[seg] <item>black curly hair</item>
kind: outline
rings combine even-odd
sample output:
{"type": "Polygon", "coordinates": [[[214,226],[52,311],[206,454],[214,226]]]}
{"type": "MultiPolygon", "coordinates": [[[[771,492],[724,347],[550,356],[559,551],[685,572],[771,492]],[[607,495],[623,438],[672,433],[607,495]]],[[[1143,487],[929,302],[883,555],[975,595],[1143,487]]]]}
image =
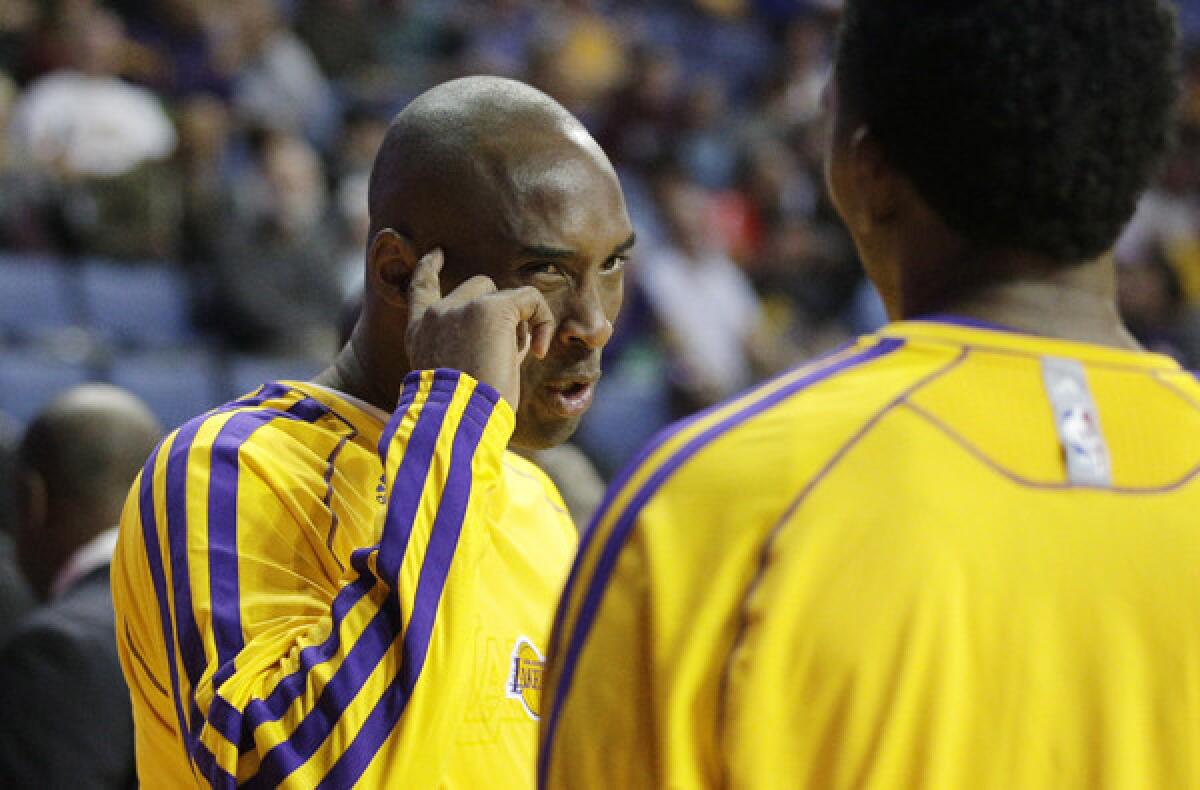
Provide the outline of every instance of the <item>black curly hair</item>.
{"type": "Polygon", "coordinates": [[[950,227],[980,247],[1035,253],[1064,264],[1092,259],[1112,247],[1169,143],[1178,84],[1178,35],[1173,11],[1165,0],[847,0],[838,42],[838,96],[856,119],[868,124],[887,156],[950,227]]]}

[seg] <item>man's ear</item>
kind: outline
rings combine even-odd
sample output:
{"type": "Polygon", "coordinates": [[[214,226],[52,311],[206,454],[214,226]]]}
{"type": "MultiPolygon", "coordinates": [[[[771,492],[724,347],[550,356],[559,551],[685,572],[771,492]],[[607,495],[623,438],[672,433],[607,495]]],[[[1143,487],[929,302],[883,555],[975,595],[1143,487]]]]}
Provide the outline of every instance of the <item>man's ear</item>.
{"type": "Polygon", "coordinates": [[[392,307],[407,309],[409,286],[418,258],[414,244],[403,234],[391,228],[385,228],[376,233],[372,240],[367,259],[367,288],[392,307]]]}
{"type": "Polygon", "coordinates": [[[854,218],[859,233],[868,233],[895,217],[903,185],[900,174],[895,170],[879,145],[869,126],[863,125],[854,132],[849,145],[851,177],[855,179],[856,194],[860,196],[858,216],[854,218]]]}

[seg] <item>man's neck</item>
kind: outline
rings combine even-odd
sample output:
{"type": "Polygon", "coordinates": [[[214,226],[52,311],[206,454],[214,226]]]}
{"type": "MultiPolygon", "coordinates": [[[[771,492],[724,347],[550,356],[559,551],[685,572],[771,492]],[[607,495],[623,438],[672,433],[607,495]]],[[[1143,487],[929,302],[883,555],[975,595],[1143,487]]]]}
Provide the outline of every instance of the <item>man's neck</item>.
{"type": "Polygon", "coordinates": [[[1048,269],[1022,269],[1017,276],[985,285],[931,306],[908,312],[905,317],[915,318],[932,313],[948,314],[1003,326],[1023,333],[1133,350],[1143,350],[1121,320],[1116,303],[1115,267],[1110,257],[1073,266],[1048,269]]]}
{"type": "Polygon", "coordinates": [[[353,339],[342,350],[332,364],[313,379],[314,383],[345,393],[374,406],[389,414],[395,410],[398,397],[398,389],[379,383],[388,377],[373,375],[370,361],[358,349],[359,344],[353,339]]]}

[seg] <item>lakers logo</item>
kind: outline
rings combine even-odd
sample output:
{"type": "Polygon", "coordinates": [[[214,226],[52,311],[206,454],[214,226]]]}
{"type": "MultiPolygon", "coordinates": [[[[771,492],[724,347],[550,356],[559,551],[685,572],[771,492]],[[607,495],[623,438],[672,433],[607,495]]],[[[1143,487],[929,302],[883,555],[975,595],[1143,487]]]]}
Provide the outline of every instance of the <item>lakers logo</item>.
{"type": "Polygon", "coordinates": [[[544,658],[529,638],[521,637],[516,641],[511,658],[511,668],[506,689],[506,698],[519,700],[527,713],[534,720],[540,720],[541,694],[544,658]]]}

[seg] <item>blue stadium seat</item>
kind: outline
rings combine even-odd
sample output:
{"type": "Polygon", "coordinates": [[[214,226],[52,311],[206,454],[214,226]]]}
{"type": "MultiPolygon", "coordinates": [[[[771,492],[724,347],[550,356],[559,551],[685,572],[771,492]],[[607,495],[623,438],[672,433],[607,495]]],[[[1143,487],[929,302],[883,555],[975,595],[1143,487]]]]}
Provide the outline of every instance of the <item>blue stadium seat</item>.
{"type": "Polygon", "coordinates": [[[137,348],[162,348],[187,342],[192,335],[189,319],[188,286],[182,273],[168,264],[121,265],[103,261],[91,261],[84,264],[81,271],[83,305],[90,326],[106,340],[137,348]]]}
{"type": "Polygon", "coordinates": [[[260,356],[256,355],[233,355],[228,361],[228,397],[232,399],[255,390],[267,381],[290,380],[306,380],[322,370],[327,365],[320,361],[302,357],[260,356]]]}
{"type": "Polygon", "coordinates": [[[151,352],[121,354],[110,365],[107,378],[111,383],[129,390],[143,399],[168,430],[221,404],[224,400],[217,367],[211,354],[206,352],[173,353],[151,352]]]}
{"type": "Polygon", "coordinates": [[[34,338],[77,323],[77,301],[73,297],[75,284],[59,261],[55,258],[8,255],[0,255],[0,333],[17,338],[34,338]]]}
{"type": "Polygon", "coordinates": [[[0,411],[6,412],[22,423],[27,422],[39,412],[52,398],[64,390],[94,378],[92,370],[84,364],[68,362],[53,358],[45,353],[27,349],[0,351],[0,411]]]}

